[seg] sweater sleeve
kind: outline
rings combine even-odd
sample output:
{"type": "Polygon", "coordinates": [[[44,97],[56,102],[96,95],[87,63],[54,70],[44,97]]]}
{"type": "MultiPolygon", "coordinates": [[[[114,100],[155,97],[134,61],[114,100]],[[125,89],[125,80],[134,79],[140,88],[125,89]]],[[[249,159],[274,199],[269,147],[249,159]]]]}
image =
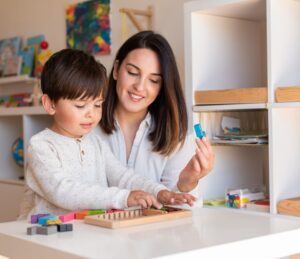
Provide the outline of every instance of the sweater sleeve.
{"type": "Polygon", "coordinates": [[[102,209],[113,208],[123,208],[127,206],[127,199],[129,194],[128,190],[115,187],[104,187],[98,183],[90,183],[74,180],[70,175],[65,172],[60,160],[58,153],[52,145],[46,141],[41,139],[34,141],[30,141],[27,156],[26,181],[28,186],[37,194],[49,202],[58,207],[69,210],[95,209],[104,208],[102,209]]]}
{"type": "Polygon", "coordinates": [[[129,169],[122,165],[120,161],[114,156],[109,148],[105,142],[101,142],[102,148],[103,146],[103,151],[107,175],[109,186],[118,186],[119,188],[123,188],[133,190],[142,190],[150,193],[157,197],[158,192],[162,190],[169,189],[163,185],[144,178],[137,174],[131,169],[129,169]]]}

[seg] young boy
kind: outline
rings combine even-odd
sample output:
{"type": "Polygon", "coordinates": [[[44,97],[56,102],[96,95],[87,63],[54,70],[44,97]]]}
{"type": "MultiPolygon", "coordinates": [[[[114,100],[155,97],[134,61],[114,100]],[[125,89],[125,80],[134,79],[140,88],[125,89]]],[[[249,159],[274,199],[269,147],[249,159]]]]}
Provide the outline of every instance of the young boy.
{"type": "Polygon", "coordinates": [[[139,205],[143,207],[154,206],[160,208],[160,203],[175,204],[187,203],[192,205],[196,198],[188,194],[179,194],[168,191],[163,185],[154,183],[139,176],[129,169],[125,168],[112,154],[109,148],[98,137],[90,131],[101,121],[102,110],[101,106],[105,95],[107,81],[105,68],[92,57],[79,50],[65,49],[54,54],[45,65],[41,79],[41,87],[43,92],[42,101],[44,108],[54,119],[52,126],[33,136],[30,140],[27,152],[27,162],[25,175],[27,188],[21,211],[21,219],[33,214],[48,213],[56,215],[86,209],[95,209],[122,208],[139,205]]]}

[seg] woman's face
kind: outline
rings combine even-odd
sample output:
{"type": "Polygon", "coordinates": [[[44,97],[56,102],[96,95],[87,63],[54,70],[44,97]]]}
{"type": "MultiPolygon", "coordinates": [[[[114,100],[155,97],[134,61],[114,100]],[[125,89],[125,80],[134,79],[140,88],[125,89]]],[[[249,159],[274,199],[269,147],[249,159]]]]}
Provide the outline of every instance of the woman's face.
{"type": "Polygon", "coordinates": [[[115,63],[113,76],[116,81],[116,89],[118,100],[117,109],[132,113],[140,113],[144,115],[146,114],[151,103],[153,103],[160,91],[162,82],[161,68],[157,54],[153,51],[145,48],[137,49],[130,52],[119,67],[118,61],[115,63]]]}

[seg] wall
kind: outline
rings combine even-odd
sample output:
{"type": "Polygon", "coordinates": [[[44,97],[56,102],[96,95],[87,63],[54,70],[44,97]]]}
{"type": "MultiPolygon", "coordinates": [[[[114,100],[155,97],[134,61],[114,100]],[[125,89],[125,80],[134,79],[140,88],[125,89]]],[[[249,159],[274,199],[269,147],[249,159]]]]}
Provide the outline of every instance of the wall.
{"type": "MultiPolygon", "coordinates": [[[[0,39],[16,36],[20,36],[24,39],[32,35],[44,34],[51,47],[54,52],[66,47],[65,33],[66,29],[65,20],[65,6],[68,4],[82,2],[77,0],[28,0],[24,1],[16,0],[0,0],[0,39]]],[[[166,37],[170,43],[174,51],[177,60],[180,73],[182,78],[182,82],[184,82],[183,73],[184,69],[183,24],[183,3],[188,0],[132,0],[128,1],[116,0],[111,0],[111,21],[112,31],[111,35],[112,43],[112,51],[111,55],[103,56],[99,60],[110,70],[115,54],[122,42],[121,23],[121,16],[119,10],[121,8],[126,8],[145,9],[151,4],[154,9],[154,30],[160,33],[166,37]]],[[[131,28],[129,28],[129,36],[136,31],[128,18],[127,23],[131,28]]]]}

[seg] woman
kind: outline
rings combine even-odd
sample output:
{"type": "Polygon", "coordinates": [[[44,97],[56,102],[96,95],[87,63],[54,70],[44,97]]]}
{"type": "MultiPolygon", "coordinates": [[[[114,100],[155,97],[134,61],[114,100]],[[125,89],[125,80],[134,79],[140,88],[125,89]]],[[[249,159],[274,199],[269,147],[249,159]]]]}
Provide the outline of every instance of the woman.
{"type": "Polygon", "coordinates": [[[132,36],[121,46],[116,56],[112,70],[110,74],[108,90],[103,107],[103,116],[100,124],[101,128],[101,136],[109,145],[115,155],[122,163],[128,167],[134,168],[136,173],[163,184],[175,191],[190,192],[197,196],[197,188],[199,180],[210,172],[213,166],[214,156],[210,143],[207,139],[197,139],[195,144],[194,136],[187,136],[188,123],[186,106],[174,55],[170,46],[164,37],[151,31],[143,31],[132,36]]]}

